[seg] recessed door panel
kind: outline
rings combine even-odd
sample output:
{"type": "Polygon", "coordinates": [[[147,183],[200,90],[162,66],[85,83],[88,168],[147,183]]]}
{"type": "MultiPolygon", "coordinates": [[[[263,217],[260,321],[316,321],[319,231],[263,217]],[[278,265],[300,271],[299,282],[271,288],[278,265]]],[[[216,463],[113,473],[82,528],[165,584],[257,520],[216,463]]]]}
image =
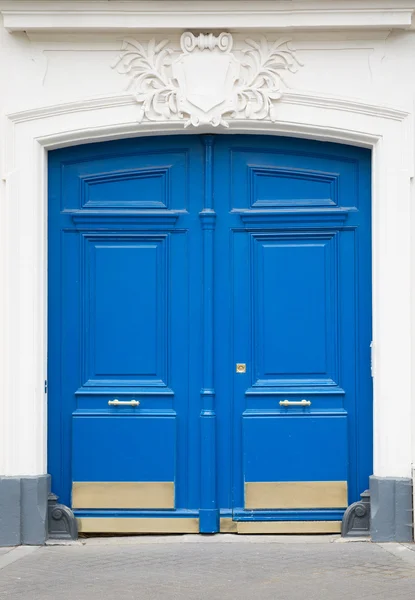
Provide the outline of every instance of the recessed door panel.
{"type": "Polygon", "coordinates": [[[299,385],[303,382],[326,383],[334,380],[337,361],[336,310],[337,298],[335,266],[336,262],[336,236],[323,236],[319,234],[250,234],[252,247],[253,262],[252,266],[253,346],[255,385],[299,385]]]}
{"type": "Polygon", "coordinates": [[[87,301],[85,308],[85,350],[89,385],[105,385],[116,380],[119,384],[154,385],[166,385],[166,367],[168,347],[167,295],[167,237],[138,236],[128,240],[109,238],[88,240],[86,251],[85,280],[87,301]]]}
{"type": "Polygon", "coordinates": [[[60,153],[62,157],[59,168],[62,185],[61,201],[62,209],[71,210],[77,209],[100,210],[118,209],[122,210],[155,209],[183,209],[187,208],[189,178],[188,174],[189,160],[189,150],[186,143],[171,147],[170,143],[157,147],[157,142],[149,139],[145,148],[131,142],[124,141],[117,155],[113,155],[107,144],[92,145],[89,160],[83,160],[79,153],[69,151],[60,153]]]}
{"type": "Polygon", "coordinates": [[[169,192],[169,177],[171,166],[164,167],[142,168],[127,170],[123,170],[113,173],[87,176],[82,179],[83,191],[82,206],[93,208],[135,208],[168,208],[170,203],[169,192]]]}
{"type": "Polygon", "coordinates": [[[329,415],[320,414],[316,416],[311,412],[296,414],[286,412],[267,416],[245,415],[243,419],[244,453],[244,465],[245,481],[279,481],[283,482],[298,481],[346,481],[348,476],[347,414],[329,415]]]}
{"type": "Polygon", "coordinates": [[[295,140],[287,140],[283,147],[278,148],[278,144],[273,146],[264,142],[262,149],[248,142],[246,147],[238,144],[233,148],[229,157],[232,171],[232,188],[230,196],[233,208],[280,208],[358,206],[359,198],[359,174],[360,166],[358,157],[341,151],[342,146],[337,146],[338,152],[333,146],[326,154],[322,146],[315,143],[301,144],[295,140]]]}

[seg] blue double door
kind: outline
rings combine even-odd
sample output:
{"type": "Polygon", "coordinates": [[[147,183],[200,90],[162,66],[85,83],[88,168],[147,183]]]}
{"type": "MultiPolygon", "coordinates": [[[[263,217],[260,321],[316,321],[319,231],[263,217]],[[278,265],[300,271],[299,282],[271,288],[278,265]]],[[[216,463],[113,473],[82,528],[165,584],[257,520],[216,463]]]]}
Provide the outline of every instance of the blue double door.
{"type": "Polygon", "coordinates": [[[83,532],[173,532],[190,531],[287,532],[338,531],[344,510],[367,486],[372,467],[372,400],[370,367],[371,313],[370,152],[365,149],[278,137],[189,135],[124,140],[56,150],[49,154],[49,465],[53,491],[74,510],[83,532]]]}

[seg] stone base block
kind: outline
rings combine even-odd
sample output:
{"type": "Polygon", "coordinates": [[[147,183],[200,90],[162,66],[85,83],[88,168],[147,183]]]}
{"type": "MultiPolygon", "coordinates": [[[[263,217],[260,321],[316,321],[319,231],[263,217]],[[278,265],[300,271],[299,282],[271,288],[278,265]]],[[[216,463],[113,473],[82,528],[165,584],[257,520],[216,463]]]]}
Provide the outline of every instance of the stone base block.
{"type": "Polygon", "coordinates": [[[371,511],[371,519],[370,530],[372,541],[377,542],[411,542],[413,539],[413,513],[412,490],[412,480],[408,478],[398,478],[370,476],[370,483],[371,511]]]}
{"type": "Polygon", "coordinates": [[[6,477],[0,476],[0,546],[14,546],[23,544],[30,545],[40,545],[46,542],[48,527],[48,495],[50,488],[50,475],[41,475],[40,476],[16,477],[6,477]]]}

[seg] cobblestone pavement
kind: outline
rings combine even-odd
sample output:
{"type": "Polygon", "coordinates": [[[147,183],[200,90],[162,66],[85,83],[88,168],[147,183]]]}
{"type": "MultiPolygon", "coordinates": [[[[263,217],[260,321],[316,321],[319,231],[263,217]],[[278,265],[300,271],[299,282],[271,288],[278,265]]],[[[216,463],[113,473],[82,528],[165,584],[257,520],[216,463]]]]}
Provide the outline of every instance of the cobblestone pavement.
{"type": "MultiPolygon", "coordinates": [[[[415,551],[400,544],[342,543],[337,539],[285,540],[263,537],[222,535],[213,537],[187,536],[172,538],[108,539],[90,540],[75,545],[42,547],[23,555],[0,570],[0,599],[21,600],[96,600],[112,599],[121,600],[201,600],[208,599],[269,600],[388,599],[413,599],[415,592],[415,551]]],[[[0,558],[6,561],[17,549],[0,558]]]]}

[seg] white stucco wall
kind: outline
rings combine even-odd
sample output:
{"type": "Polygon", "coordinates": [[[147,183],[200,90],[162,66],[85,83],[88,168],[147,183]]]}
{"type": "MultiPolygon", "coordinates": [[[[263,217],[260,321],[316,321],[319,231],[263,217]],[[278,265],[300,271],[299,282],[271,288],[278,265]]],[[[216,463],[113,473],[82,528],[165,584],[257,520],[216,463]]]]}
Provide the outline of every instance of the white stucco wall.
{"type": "MultiPolygon", "coordinates": [[[[181,119],[137,123],[138,107],[126,88],[129,80],[111,67],[126,36],[142,41],[170,39],[170,46],[178,52],[182,29],[152,30],[141,20],[141,30],[123,31],[134,17],[124,11],[122,28],[114,32],[110,20],[99,14],[100,2],[96,2],[80,25],[76,15],[59,13],[55,3],[32,2],[34,18],[27,11],[13,18],[7,13],[12,3],[0,1],[10,32],[0,23],[0,321],[0,475],[33,475],[46,472],[46,396],[43,389],[46,376],[46,280],[46,149],[62,145],[133,135],[184,131],[181,119]],[[46,12],[49,5],[61,20],[46,12]],[[71,31],[60,31],[64,22],[71,31]],[[44,9],[40,17],[35,8],[44,9]]],[[[319,21],[338,24],[321,31],[311,12],[303,18],[303,26],[291,31],[266,30],[269,14],[255,14],[256,29],[249,31],[249,14],[245,19],[234,9],[238,2],[210,2],[212,17],[202,13],[192,16],[192,31],[198,32],[211,22],[217,31],[232,29],[235,53],[243,49],[246,38],[258,39],[264,34],[269,41],[288,36],[304,67],[285,75],[287,90],[277,107],[277,122],[233,120],[229,131],[307,136],[373,147],[373,187],[374,429],[374,474],[381,476],[410,477],[415,459],[415,400],[413,386],[415,322],[411,301],[415,279],[414,255],[415,239],[411,232],[414,133],[413,124],[415,89],[415,32],[408,27],[415,2],[367,1],[340,4],[357,8],[329,17],[320,14],[319,21]],[[389,17],[399,28],[387,28],[387,10],[365,14],[362,8],[367,5],[375,11],[376,6],[404,7],[401,13],[389,17]],[[213,14],[219,3],[223,14],[213,14]],[[372,28],[378,18],[382,29],[372,28]]],[[[177,24],[176,16],[164,13],[154,23],[177,24]]],[[[128,7],[139,12],[140,2],[130,2],[128,7]]],[[[192,3],[174,3],[185,12],[192,3]]],[[[316,5],[335,6],[334,0],[316,5]]],[[[293,4],[311,7],[312,1],[293,4]]],[[[79,14],[85,3],[79,2],[79,14]]]]}

